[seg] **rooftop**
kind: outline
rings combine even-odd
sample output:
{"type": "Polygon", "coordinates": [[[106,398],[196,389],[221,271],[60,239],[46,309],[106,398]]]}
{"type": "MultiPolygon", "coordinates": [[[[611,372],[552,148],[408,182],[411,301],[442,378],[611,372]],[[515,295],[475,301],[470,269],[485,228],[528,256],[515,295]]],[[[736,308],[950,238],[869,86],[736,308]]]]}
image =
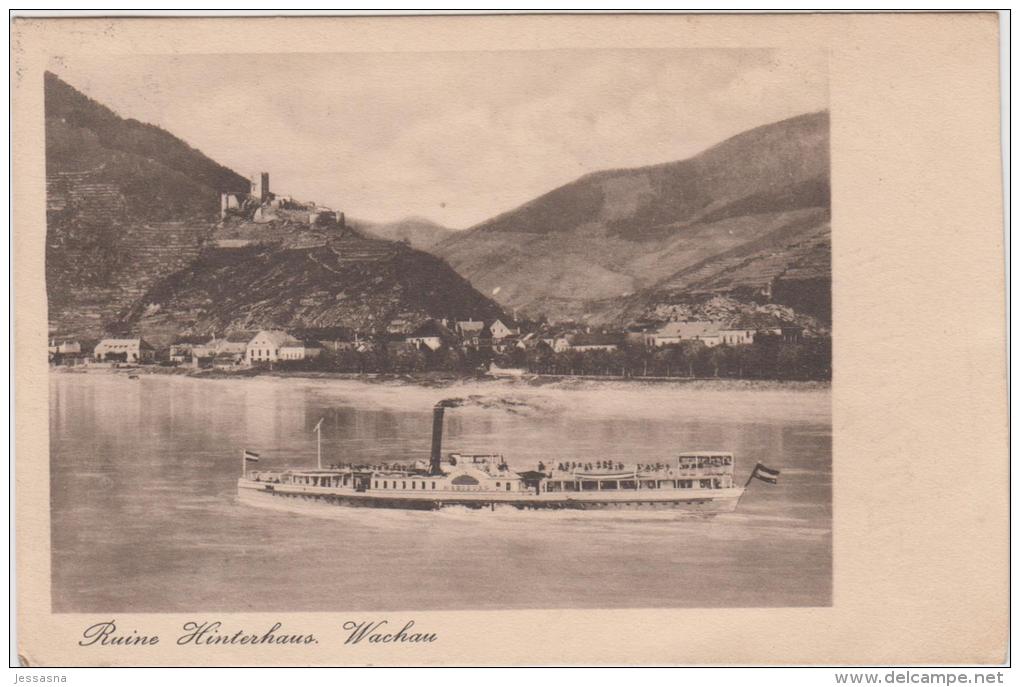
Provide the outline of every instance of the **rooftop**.
{"type": "Polygon", "coordinates": [[[713,321],[686,321],[682,322],[668,322],[658,329],[655,334],[662,337],[675,337],[683,339],[691,339],[699,337],[714,336],[718,334],[720,327],[720,323],[713,321]]]}

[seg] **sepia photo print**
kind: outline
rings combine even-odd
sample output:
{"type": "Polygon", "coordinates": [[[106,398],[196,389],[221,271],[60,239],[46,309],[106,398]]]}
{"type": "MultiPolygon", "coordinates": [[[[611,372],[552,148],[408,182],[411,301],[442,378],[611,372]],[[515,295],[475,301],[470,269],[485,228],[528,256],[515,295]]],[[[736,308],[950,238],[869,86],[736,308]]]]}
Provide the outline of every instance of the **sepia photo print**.
{"type": "Polygon", "coordinates": [[[822,50],[705,49],[55,57],[44,77],[46,154],[46,282],[48,295],[52,604],[56,613],[274,612],[581,608],[827,606],[832,603],[830,171],[827,56],[822,50]]]}

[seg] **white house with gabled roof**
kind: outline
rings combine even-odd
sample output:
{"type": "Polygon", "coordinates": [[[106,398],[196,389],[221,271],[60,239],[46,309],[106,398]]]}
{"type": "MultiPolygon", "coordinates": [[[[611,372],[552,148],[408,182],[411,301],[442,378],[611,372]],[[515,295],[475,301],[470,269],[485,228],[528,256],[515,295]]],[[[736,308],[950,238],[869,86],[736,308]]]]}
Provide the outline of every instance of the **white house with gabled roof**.
{"type": "Polygon", "coordinates": [[[95,360],[99,362],[113,362],[140,363],[153,362],[155,355],[155,349],[141,338],[112,338],[101,340],[94,349],[95,360]]]}
{"type": "Polygon", "coordinates": [[[498,319],[489,325],[488,329],[492,336],[492,341],[499,341],[510,336],[518,333],[517,330],[511,328],[498,319]]]}
{"type": "Polygon", "coordinates": [[[247,343],[245,358],[246,364],[252,364],[277,361],[281,359],[281,349],[291,346],[301,345],[300,341],[283,330],[261,330],[247,343]]]}

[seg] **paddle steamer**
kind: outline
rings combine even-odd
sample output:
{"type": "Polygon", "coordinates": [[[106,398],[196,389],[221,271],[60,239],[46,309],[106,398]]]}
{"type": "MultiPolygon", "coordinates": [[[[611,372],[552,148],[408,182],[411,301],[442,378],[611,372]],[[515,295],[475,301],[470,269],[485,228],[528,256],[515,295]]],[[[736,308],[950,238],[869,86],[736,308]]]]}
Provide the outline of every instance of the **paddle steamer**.
{"type": "MultiPolygon", "coordinates": [[[[311,470],[247,470],[247,461],[258,457],[246,451],[242,477],[237,481],[240,500],[255,504],[264,503],[363,507],[432,510],[455,507],[474,509],[567,509],[576,510],[621,509],[627,510],[670,509],[710,514],[734,511],[746,486],[734,485],[734,457],[730,452],[710,451],[684,452],[665,463],[628,465],[609,460],[539,463],[535,470],[518,471],[510,468],[502,455],[449,453],[444,460],[442,454],[444,405],[434,407],[430,462],[407,465],[337,465],[311,470]]],[[[775,472],[758,465],[751,476],[757,476],[759,469],[775,472]]]]}

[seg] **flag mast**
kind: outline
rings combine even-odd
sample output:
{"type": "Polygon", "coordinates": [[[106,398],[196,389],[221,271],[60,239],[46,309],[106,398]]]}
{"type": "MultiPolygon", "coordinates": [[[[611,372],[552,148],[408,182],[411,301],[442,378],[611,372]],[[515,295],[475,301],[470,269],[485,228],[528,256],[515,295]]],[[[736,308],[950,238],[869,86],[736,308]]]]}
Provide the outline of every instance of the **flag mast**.
{"type": "Polygon", "coordinates": [[[256,462],[258,461],[258,454],[254,452],[247,449],[242,449],[242,477],[246,477],[247,469],[247,464],[249,461],[256,462]]]}
{"type": "Polygon", "coordinates": [[[756,472],[761,463],[756,463],[754,468],[749,475],[745,484],[745,489],[750,485],[751,481],[755,478],[756,472]]]}
{"type": "Polygon", "coordinates": [[[313,431],[315,431],[317,435],[317,466],[320,471],[322,469],[321,450],[321,426],[324,418],[320,418],[320,419],[315,426],[313,431]]]}

